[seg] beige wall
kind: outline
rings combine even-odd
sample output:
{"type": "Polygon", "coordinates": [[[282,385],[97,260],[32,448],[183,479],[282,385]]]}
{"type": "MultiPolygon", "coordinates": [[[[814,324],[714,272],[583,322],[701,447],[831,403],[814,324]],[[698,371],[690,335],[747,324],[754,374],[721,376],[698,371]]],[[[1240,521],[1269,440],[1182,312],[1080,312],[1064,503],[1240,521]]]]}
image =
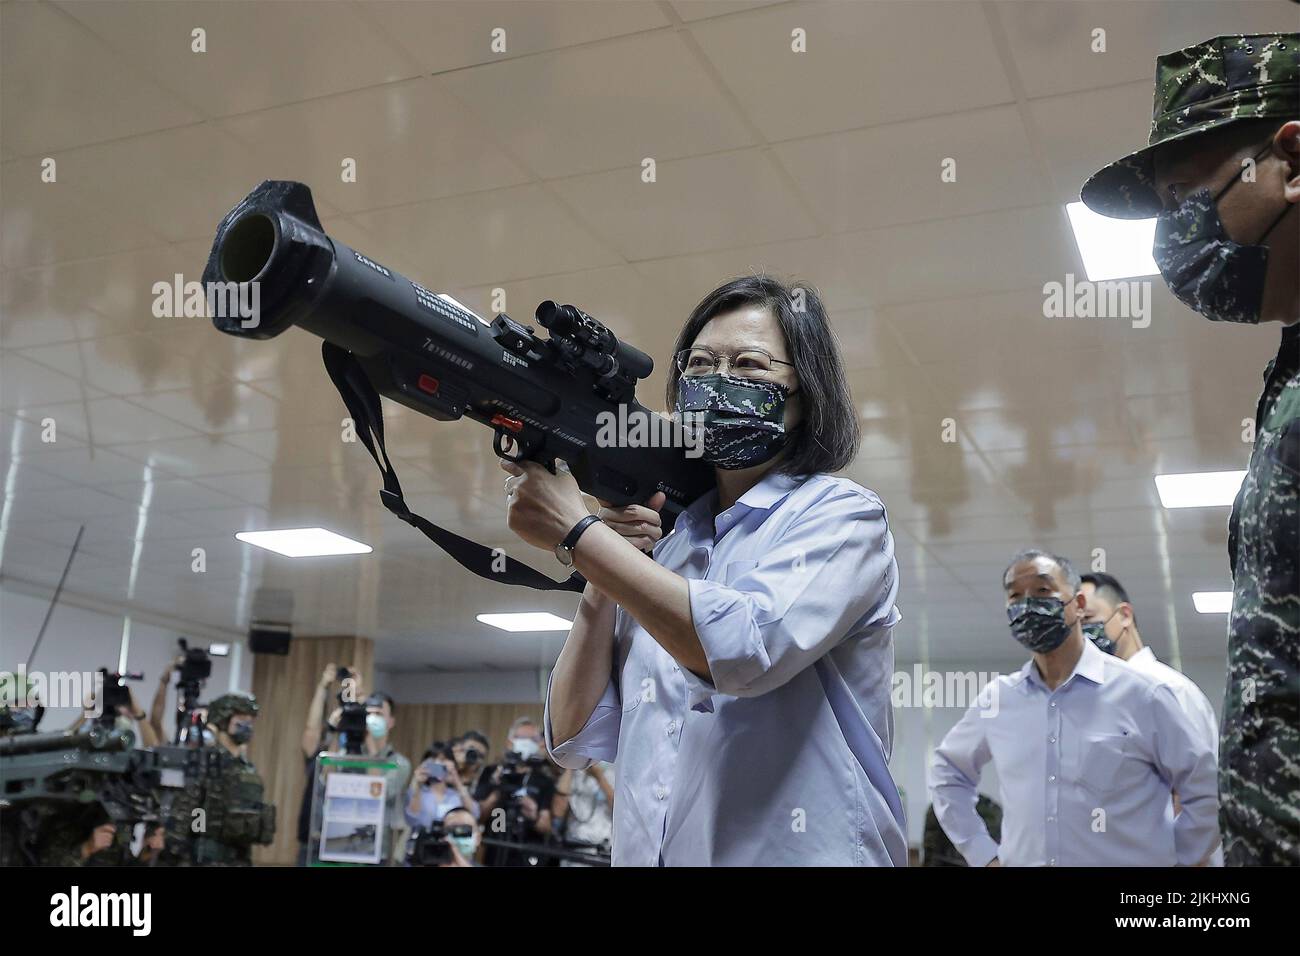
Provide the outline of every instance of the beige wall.
{"type": "Polygon", "coordinates": [[[326,664],[334,663],[352,667],[360,676],[361,694],[373,686],[373,643],[369,638],[343,637],[294,637],[288,656],[256,655],[253,671],[253,691],[261,707],[249,755],[265,782],[266,799],[277,806],[277,825],[275,843],[255,850],[254,861],[260,864],[294,864],[298,850],[297,819],[305,781],[301,742],[311,700],[326,664]]]}

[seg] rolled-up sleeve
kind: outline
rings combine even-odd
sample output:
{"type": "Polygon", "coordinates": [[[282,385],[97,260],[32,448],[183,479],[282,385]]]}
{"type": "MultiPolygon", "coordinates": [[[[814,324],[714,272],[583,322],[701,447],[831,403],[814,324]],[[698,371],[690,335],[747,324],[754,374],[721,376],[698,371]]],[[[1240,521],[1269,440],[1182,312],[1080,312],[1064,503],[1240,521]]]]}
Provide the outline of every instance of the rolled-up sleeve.
{"type": "Polygon", "coordinates": [[[834,486],[793,520],[776,545],[730,582],[693,579],[688,581],[692,621],[709,664],[712,682],[684,670],[692,709],[711,710],[710,698],[715,694],[752,698],[782,686],[832,649],[849,634],[876,624],[894,624],[897,574],[892,540],[882,502],[859,487],[834,486]]]}
{"type": "Polygon", "coordinates": [[[571,738],[558,744],[554,741],[550,716],[553,675],[548,684],[543,722],[546,745],[553,760],[562,767],[573,770],[584,770],[597,761],[613,762],[616,758],[621,719],[621,699],[616,682],[611,677],[600,699],[582,728],[571,738]]]}
{"type": "Polygon", "coordinates": [[[940,826],[971,867],[984,867],[998,856],[999,847],[989,834],[986,824],[977,811],[978,791],[977,787],[982,768],[991,758],[985,732],[986,721],[981,718],[982,711],[989,703],[986,688],[935,750],[929,770],[929,787],[931,802],[940,826]]]}
{"type": "Polygon", "coordinates": [[[1189,723],[1172,689],[1166,683],[1152,686],[1150,699],[1153,748],[1156,765],[1172,789],[1177,792],[1182,809],[1175,819],[1174,838],[1178,865],[1191,866],[1205,861],[1219,845],[1217,777],[1217,761],[1214,748],[1189,723]]]}

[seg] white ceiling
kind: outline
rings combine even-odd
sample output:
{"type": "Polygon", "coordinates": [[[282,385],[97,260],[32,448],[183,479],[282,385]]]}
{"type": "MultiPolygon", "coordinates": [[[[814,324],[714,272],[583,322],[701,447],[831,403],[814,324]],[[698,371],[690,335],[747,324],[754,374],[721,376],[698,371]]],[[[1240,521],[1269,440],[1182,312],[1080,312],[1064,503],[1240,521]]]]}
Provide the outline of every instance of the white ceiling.
{"type": "MultiPolygon", "coordinates": [[[[377,639],[377,661],[390,668],[533,667],[551,662],[563,635],[509,635],[474,622],[483,610],[572,610],[572,599],[497,587],[469,576],[377,503],[378,474],[362,448],[339,441],[343,409],[320,365],[317,341],[296,329],[270,342],[235,341],[200,320],[152,317],[152,283],[200,276],[216,224],[235,202],[266,177],[308,182],[331,235],[487,315],[495,286],[519,319],[546,297],[577,304],[662,361],[684,316],[703,294],[733,274],[764,268],[820,287],[842,340],[867,438],[850,475],[880,493],[890,510],[902,579],[898,659],[1014,659],[997,578],[1010,553],[1032,543],[1061,550],[1086,564],[1097,547],[1135,596],[1147,640],[1165,657],[1222,655],[1226,620],[1192,610],[1191,591],[1226,588],[1226,508],[1165,512],[1155,496],[1154,473],[1243,468],[1249,448],[1240,440],[1278,331],[1215,327],[1184,310],[1157,281],[1153,324],[1042,318],[1042,283],[1083,272],[1063,210],[1089,172],[1145,140],[1155,55],[1219,33],[1295,29],[1297,7],[1283,0],[1248,3],[720,2],[31,2],[2,2],[0,328],[0,554],[5,578],[35,588],[55,583],[80,524],[87,528],[66,588],[77,597],[239,632],[259,587],[291,589],[299,633],[357,633],[377,639]],[[371,556],[289,561],[235,542],[239,529],[322,525],[374,545],[371,556]],[[1090,53],[1090,31],[1106,28],[1109,53],[1090,53]],[[957,183],[939,183],[940,160],[957,159],[957,183]],[[358,183],[339,182],[343,157],[358,161],[358,183]],[[206,28],[208,53],[190,52],[190,30],[206,28]],[[640,182],[642,158],[657,159],[658,183],[640,182]],[[492,28],[505,27],[509,52],[490,52],[492,28]],[[807,30],[808,53],[789,52],[793,28],[807,30]],[[942,419],[956,419],[960,442],[940,441],[942,419]],[[207,573],[191,572],[192,548],[207,549],[207,573]],[[57,184],[41,182],[43,158],[57,160],[57,184]],[[57,442],[41,442],[42,420],[57,422],[57,442]]],[[[472,423],[439,424],[389,405],[396,465],[416,511],[553,571],[553,558],[511,541],[487,431],[472,423]]],[[[661,371],[643,394],[660,405],[661,371]]]]}

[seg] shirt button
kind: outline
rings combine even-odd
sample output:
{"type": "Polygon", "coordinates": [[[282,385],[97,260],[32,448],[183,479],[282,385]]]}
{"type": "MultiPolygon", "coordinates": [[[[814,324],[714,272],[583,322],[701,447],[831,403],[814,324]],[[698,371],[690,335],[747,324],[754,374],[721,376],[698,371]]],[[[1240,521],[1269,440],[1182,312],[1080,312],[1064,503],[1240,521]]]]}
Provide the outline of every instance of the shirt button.
{"type": "Polygon", "coordinates": [[[680,671],[680,667],[677,663],[672,665],[672,669],[675,673],[676,672],[680,671]]]}
{"type": "Polygon", "coordinates": [[[1058,703],[1054,701],[1050,703],[1051,708],[1056,708],[1058,703]]]}
{"type": "Polygon", "coordinates": [[[658,787],[656,790],[656,795],[659,800],[664,800],[666,796],[666,790],[662,787],[658,787]]]}
{"type": "Polygon", "coordinates": [[[1056,779],[1055,775],[1049,775],[1048,780],[1049,778],[1049,782],[1054,782],[1056,779]]]}
{"type": "Polygon", "coordinates": [[[677,728],[675,721],[670,721],[666,728],[667,732],[667,735],[671,737],[675,732],[677,728]]]}
{"type": "Polygon", "coordinates": [[[1049,866],[1054,866],[1057,864],[1057,860],[1053,857],[1049,862],[1049,866]]]}
{"type": "Polygon", "coordinates": [[[1049,743],[1056,743],[1056,738],[1055,736],[1051,736],[1047,739],[1049,739],[1049,743]]]}
{"type": "Polygon", "coordinates": [[[1055,821],[1055,817],[1053,816],[1048,816],[1047,818],[1047,822],[1050,823],[1054,823],[1055,821]]]}

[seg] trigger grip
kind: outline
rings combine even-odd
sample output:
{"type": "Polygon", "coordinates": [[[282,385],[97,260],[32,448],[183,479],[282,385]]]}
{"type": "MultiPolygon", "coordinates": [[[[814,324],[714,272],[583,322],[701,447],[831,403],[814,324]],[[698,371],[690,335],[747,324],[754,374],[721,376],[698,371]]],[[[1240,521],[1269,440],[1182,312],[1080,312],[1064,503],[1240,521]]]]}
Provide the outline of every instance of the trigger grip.
{"type": "Polygon", "coordinates": [[[503,429],[499,428],[494,430],[493,448],[498,457],[517,463],[525,460],[525,451],[522,443],[517,436],[503,429]],[[519,453],[513,455],[506,452],[502,441],[507,438],[511,439],[513,444],[519,448],[519,453]]]}

